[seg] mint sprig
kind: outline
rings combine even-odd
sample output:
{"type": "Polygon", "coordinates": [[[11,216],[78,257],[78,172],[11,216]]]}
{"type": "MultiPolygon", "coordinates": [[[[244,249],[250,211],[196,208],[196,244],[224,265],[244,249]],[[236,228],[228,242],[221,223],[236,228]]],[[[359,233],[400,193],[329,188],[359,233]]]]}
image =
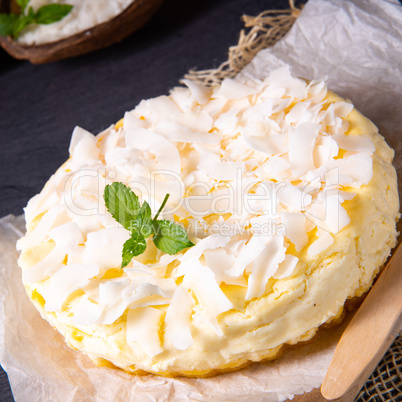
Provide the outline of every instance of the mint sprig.
{"type": "Polygon", "coordinates": [[[24,30],[29,24],[50,24],[58,21],[65,17],[70,12],[73,7],[72,5],[64,4],[51,4],[42,6],[35,12],[32,7],[29,7],[28,12],[24,13],[30,0],[17,0],[18,5],[20,6],[21,12],[20,14],[8,14],[0,13],[0,36],[10,36],[17,38],[23,29],[24,30]]]}
{"type": "Polygon", "coordinates": [[[151,209],[149,205],[145,200],[141,206],[137,196],[130,188],[119,182],[115,182],[106,186],[104,192],[104,198],[106,207],[116,221],[120,223],[123,227],[130,231],[130,237],[123,245],[121,269],[129,264],[133,257],[140,255],[146,250],[146,239],[151,236],[156,247],[167,254],[173,255],[186,248],[194,246],[194,244],[188,239],[186,231],[180,225],[168,220],[158,220],[159,216],[166,204],[170,194],[166,194],[161,206],[153,219],[151,216],[151,209]]]}
{"type": "Polygon", "coordinates": [[[22,14],[24,12],[30,0],[16,0],[16,1],[20,8],[22,14]]]}

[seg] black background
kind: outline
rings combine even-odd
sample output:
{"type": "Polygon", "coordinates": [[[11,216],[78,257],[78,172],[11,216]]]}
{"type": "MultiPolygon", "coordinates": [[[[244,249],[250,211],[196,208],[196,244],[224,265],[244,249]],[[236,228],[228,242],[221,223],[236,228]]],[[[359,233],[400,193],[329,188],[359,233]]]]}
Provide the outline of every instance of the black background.
{"type": "MultiPolygon", "coordinates": [[[[119,44],[84,56],[43,65],[33,65],[28,62],[14,60],[0,48],[0,217],[9,214],[19,215],[29,199],[41,190],[47,180],[68,157],[68,147],[73,128],[78,125],[95,134],[122,118],[126,110],[131,110],[143,99],[168,93],[190,69],[216,68],[227,59],[228,47],[237,43],[240,31],[244,26],[241,18],[242,14],[256,15],[265,10],[289,8],[288,0],[205,0],[198,1],[179,0],[166,0],[146,26],[119,44]]],[[[0,401],[13,401],[6,373],[0,367],[0,401]]]]}

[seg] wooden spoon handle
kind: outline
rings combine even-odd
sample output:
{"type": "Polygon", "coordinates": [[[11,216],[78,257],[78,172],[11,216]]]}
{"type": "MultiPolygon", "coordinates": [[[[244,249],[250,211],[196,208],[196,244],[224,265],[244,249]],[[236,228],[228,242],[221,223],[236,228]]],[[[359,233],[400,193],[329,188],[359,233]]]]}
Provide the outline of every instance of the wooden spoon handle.
{"type": "Polygon", "coordinates": [[[398,330],[393,331],[402,310],[402,247],[398,247],[393,256],[389,261],[372,289],[369,293],[344,332],[339,342],[327,373],[321,387],[321,393],[328,400],[339,400],[350,401],[354,398],[396,337],[398,330]]]}

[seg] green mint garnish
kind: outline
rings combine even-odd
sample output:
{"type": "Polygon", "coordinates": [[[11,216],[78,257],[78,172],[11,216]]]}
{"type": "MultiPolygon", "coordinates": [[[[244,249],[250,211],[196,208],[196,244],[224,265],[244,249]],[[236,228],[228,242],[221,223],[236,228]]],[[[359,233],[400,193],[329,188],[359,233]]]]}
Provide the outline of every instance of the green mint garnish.
{"type": "Polygon", "coordinates": [[[65,17],[68,13],[69,14],[73,6],[71,5],[49,4],[50,5],[45,5],[39,8],[35,15],[35,24],[50,24],[58,21],[65,17]]]}
{"type": "Polygon", "coordinates": [[[0,36],[14,36],[14,35],[17,31],[16,25],[20,22],[20,18],[18,15],[12,14],[6,14],[0,13],[0,36]]]}
{"type": "Polygon", "coordinates": [[[133,257],[137,256],[141,254],[145,251],[146,247],[146,239],[142,234],[137,231],[133,231],[130,238],[125,242],[123,246],[122,257],[122,261],[121,268],[123,268],[129,264],[133,257]]]}
{"type": "Polygon", "coordinates": [[[16,1],[19,6],[21,10],[21,14],[22,13],[25,11],[26,7],[30,0],[16,0],[16,1]]]}
{"type": "Polygon", "coordinates": [[[15,14],[8,14],[0,13],[0,36],[10,36],[17,38],[21,31],[31,24],[49,24],[60,20],[68,14],[74,6],[66,4],[51,4],[40,7],[36,13],[31,6],[28,10],[26,14],[25,12],[26,8],[30,0],[17,0],[18,5],[20,6],[21,12],[19,15],[15,14]]]}
{"type": "Polygon", "coordinates": [[[153,241],[157,248],[168,254],[172,255],[177,253],[183,249],[193,246],[194,244],[188,239],[186,231],[179,225],[171,221],[165,220],[158,220],[154,222],[154,232],[153,241]]]}
{"type": "Polygon", "coordinates": [[[141,208],[138,198],[130,188],[121,183],[117,182],[106,186],[104,192],[104,198],[106,206],[108,210],[115,220],[128,230],[131,229],[132,222],[136,220],[136,216],[141,208]]]}
{"type": "Polygon", "coordinates": [[[156,247],[167,254],[173,255],[184,249],[194,245],[188,238],[185,230],[180,225],[168,220],[158,220],[159,216],[166,204],[170,194],[166,194],[161,206],[153,219],[151,216],[151,208],[145,200],[141,206],[137,196],[130,188],[119,182],[115,182],[105,187],[104,194],[105,205],[115,220],[121,224],[126,229],[130,231],[130,238],[124,244],[122,254],[122,260],[121,269],[129,264],[132,258],[141,254],[146,250],[146,239],[151,236],[156,247]]]}

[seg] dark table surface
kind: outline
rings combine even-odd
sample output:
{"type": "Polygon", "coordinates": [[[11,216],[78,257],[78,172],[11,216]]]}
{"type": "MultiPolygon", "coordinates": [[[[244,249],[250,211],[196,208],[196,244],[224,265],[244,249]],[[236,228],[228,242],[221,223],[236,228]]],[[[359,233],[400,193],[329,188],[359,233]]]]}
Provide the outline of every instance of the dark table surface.
{"type": "MultiPolygon", "coordinates": [[[[28,62],[14,60],[0,49],[0,217],[11,213],[19,215],[29,199],[39,192],[49,177],[68,157],[68,146],[73,128],[78,125],[94,133],[99,132],[120,119],[126,110],[133,109],[140,100],[167,93],[189,69],[201,69],[218,67],[220,63],[226,60],[229,46],[236,44],[243,25],[241,18],[242,14],[256,15],[265,10],[289,8],[288,0],[206,0],[197,2],[185,0],[166,0],[161,8],[145,27],[117,45],[84,56],[43,65],[33,65],[28,62]]],[[[0,401],[13,401],[6,373],[0,367],[0,401]]]]}

